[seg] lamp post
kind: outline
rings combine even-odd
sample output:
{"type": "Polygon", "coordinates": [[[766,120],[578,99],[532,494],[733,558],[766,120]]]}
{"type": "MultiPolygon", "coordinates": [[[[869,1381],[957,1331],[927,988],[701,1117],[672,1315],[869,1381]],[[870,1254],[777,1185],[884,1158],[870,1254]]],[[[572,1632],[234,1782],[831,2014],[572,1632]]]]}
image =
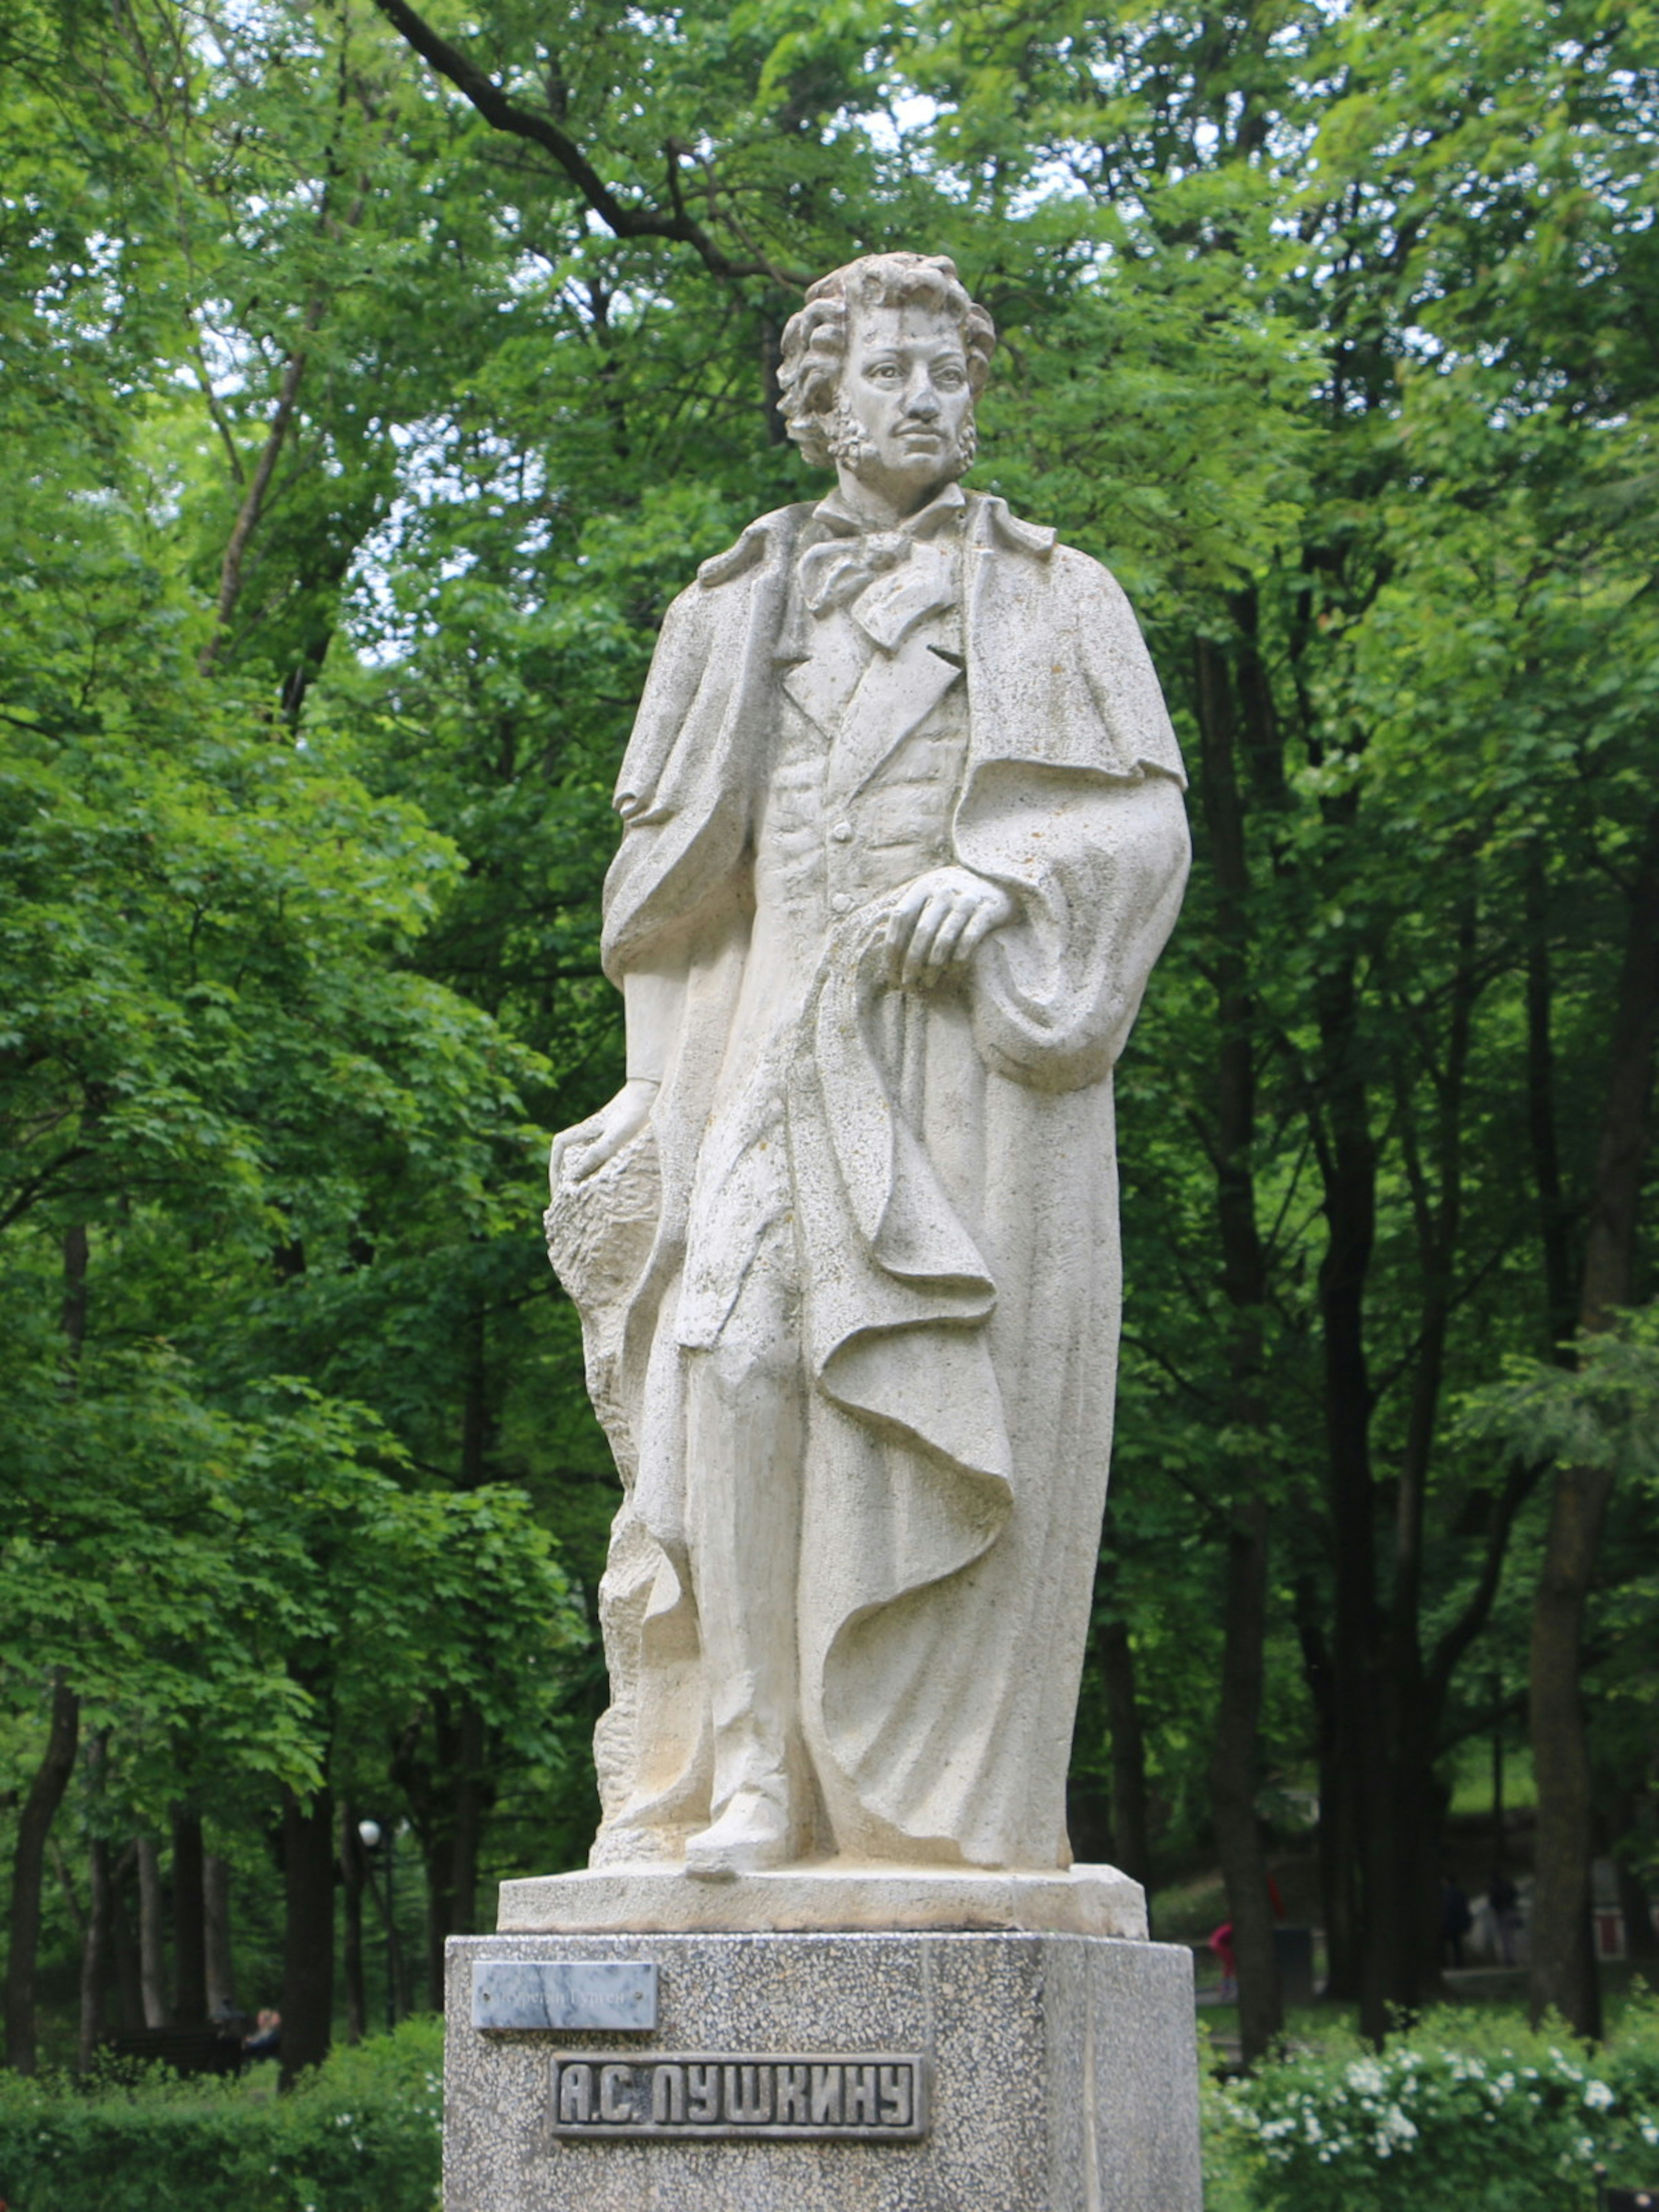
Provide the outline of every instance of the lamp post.
{"type": "Polygon", "coordinates": [[[358,1822],[358,1834],[372,1867],[375,1852],[384,1846],[385,1892],[381,1903],[385,1920],[386,1958],[386,2017],[388,2033],[395,2028],[397,2015],[397,1951],[395,1911],[395,1830],[389,1823],[385,1826],[369,1817],[358,1822]]]}

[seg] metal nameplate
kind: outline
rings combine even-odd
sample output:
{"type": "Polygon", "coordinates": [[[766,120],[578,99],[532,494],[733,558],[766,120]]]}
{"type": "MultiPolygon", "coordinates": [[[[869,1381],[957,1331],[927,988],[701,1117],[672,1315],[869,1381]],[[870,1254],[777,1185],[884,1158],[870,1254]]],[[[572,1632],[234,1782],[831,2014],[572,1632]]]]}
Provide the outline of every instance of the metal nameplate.
{"type": "Polygon", "coordinates": [[[472,1978],[472,2026],[485,2032],[650,2031],[657,2023],[658,1968],[654,1963],[635,1961],[556,1961],[475,1960],[472,1978]]]}
{"type": "Polygon", "coordinates": [[[756,2055],[752,2053],[657,2054],[584,2052],[555,2055],[550,2064],[550,2126],[554,2137],[625,2141],[698,2138],[914,2142],[927,2133],[928,2062],[916,2053],[756,2055]]]}

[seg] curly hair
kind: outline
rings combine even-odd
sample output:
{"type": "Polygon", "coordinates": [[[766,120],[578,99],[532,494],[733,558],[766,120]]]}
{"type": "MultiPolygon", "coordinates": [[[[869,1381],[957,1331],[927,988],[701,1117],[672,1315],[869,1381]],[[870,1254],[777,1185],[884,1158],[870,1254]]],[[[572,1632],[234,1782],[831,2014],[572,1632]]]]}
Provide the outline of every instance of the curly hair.
{"type": "MultiPolygon", "coordinates": [[[[779,380],[786,428],[810,464],[831,467],[846,450],[847,428],[839,418],[838,396],[853,308],[921,304],[955,316],[961,328],[970,392],[975,399],[985,386],[996,340],[991,316],[969,298],[950,258],[896,252],[862,257],[823,276],[809,289],[804,307],[791,318],[783,332],[779,380]]],[[[966,430],[964,462],[973,455],[972,422],[966,430]]]]}

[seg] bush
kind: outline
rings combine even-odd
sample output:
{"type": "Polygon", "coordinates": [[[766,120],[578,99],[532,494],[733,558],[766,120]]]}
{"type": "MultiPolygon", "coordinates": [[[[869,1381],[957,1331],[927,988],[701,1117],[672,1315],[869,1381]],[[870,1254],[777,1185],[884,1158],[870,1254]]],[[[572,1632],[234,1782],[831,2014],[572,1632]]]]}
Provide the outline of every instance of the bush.
{"type": "Polygon", "coordinates": [[[1635,2001],[1611,2045],[1597,2053],[1575,2044],[1562,2029],[1532,2031],[1515,2015],[1439,2012],[1378,2053],[1354,2039],[1332,2039],[1265,2065],[1249,2080],[1213,2089],[1207,2097],[1206,2129],[1211,2205],[1252,2212],[1589,2212],[1595,2201],[1593,2166],[1604,2162],[1615,2185],[1650,2188],[1659,2176],[1659,2006],[1635,2001]]]}
{"type": "Polygon", "coordinates": [[[85,2085],[61,2076],[29,2081],[0,2074],[0,2198],[11,2212],[201,2212],[222,2206],[257,2206],[260,2212],[430,2212],[438,2201],[441,2134],[441,2021],[406,2022],[394,2035],[338,2052],[285,2098],[274,2094],[276,2069],[265,2065],[240,2082],[181,2081],[153,2067],[110,2073],[85,2085]]]}

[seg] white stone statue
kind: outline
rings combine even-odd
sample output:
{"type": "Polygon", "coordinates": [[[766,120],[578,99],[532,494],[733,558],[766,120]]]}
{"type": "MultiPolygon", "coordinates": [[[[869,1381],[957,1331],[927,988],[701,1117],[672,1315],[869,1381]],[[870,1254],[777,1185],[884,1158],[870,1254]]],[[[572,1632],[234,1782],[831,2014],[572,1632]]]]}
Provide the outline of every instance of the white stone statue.
{"type": "Polygon", "coordinates": [[[1151,662],[1123,592],[1102,567],[958,483],[975,456],[974,412],[995,337],[946,259],[899,252],[864,258],[816,283],[785,333],[781,379],[792,437],[838,478],[829,497],[761,517],[676,600],[666,617],[616,798],[626,829],[605,886],[605,963],[626,998],[627,1082],[614,1100],[554,1143],[549,1248],[584,1317],[589,1381],[626,1487],[600,1598],[614,1700],[596,1736],[605,1814],[593,1864],[672,1863],[708,1875],[758,1872],[809,1861],[1046,1870],[1069,1865],[1063,1792],[1107,1480],[1121,1297],[1111,1072],[1180,903],[1188,856],[1179,752],[1151,662]]]}

